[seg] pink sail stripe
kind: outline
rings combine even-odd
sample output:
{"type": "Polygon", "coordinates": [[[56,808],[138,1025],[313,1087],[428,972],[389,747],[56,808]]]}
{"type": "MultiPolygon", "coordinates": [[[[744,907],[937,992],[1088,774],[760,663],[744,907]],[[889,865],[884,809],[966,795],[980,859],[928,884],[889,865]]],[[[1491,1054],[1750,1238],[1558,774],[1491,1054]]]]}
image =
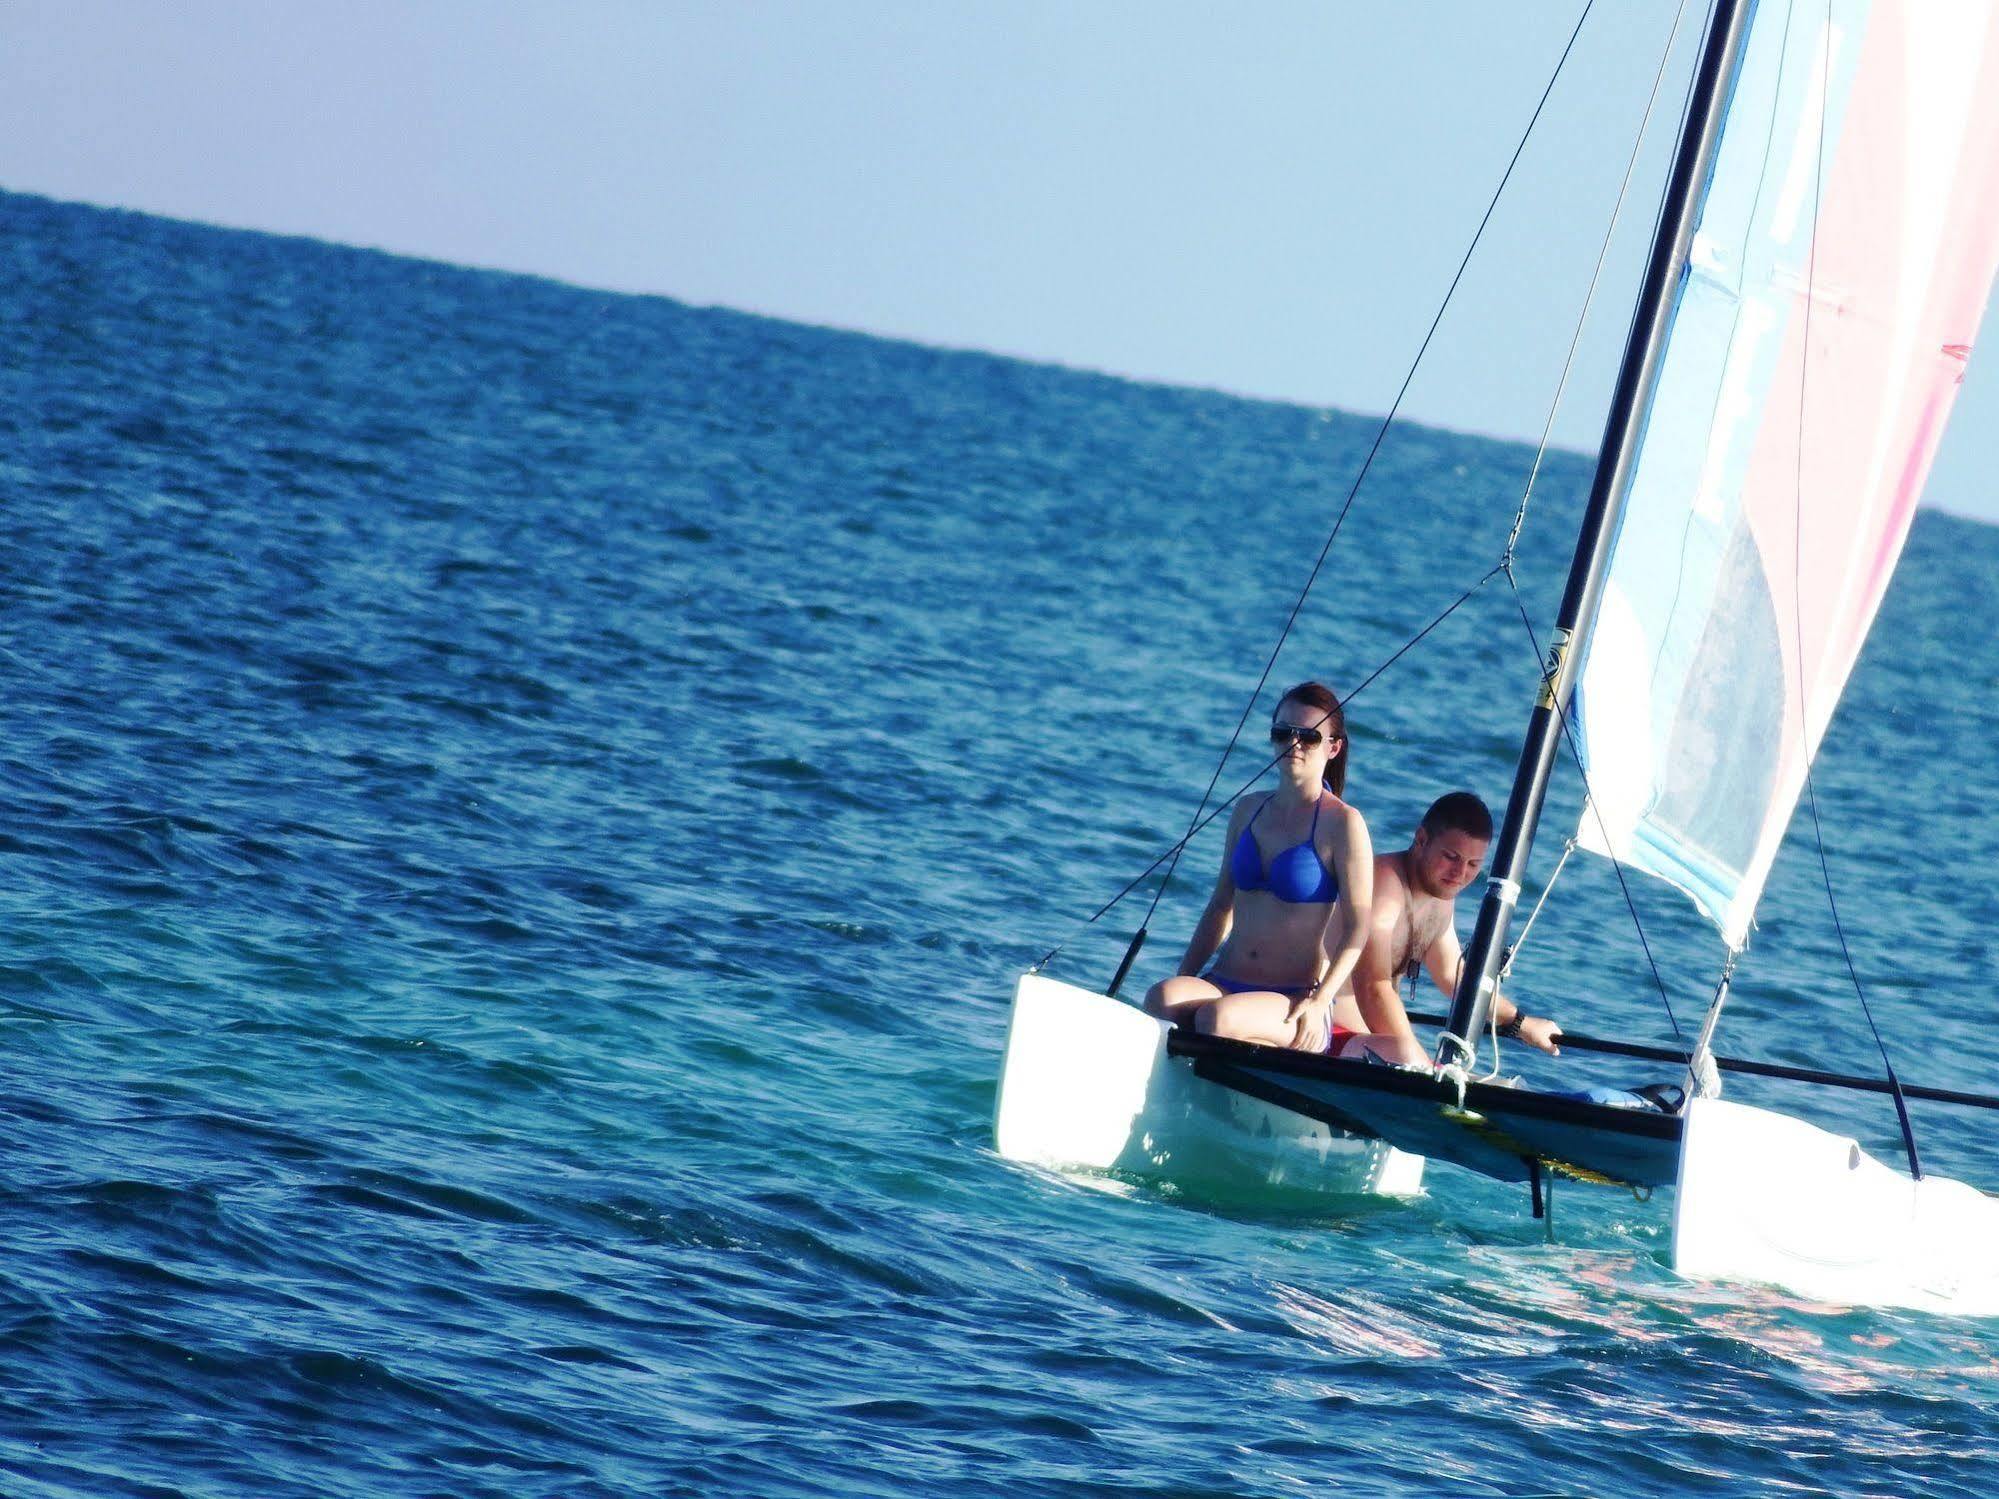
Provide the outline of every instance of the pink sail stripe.
{"type": "Polygon", "coordinates": [[[1811,273],[1817,300],[1799,294],[1743,500],[1777,611],[1787,699],[1778,777],[1745,884],[1760,889],[1791,817],[1803,778],[1866,638],[1900,554],[1964,370],[1961,351],[1973,343],[1999,256],[1999,52],[1990,11],[1958,33],[1957,47],[1977,49],[1982,59],[1969,92],[1970,115],[1935,118],[1911,92],[1923,79],[1909,48],[1910,10],[1901,5],[1875,8],[1838,148],[1828,164],[1811,273]],[[1934,224],[1932,234],[1914,235],[1911,224],[1934,224]],[[1956,152],[1956,170],[1936,172],[1956,152]],[[1806,684],[1802,713],[1793,695],[1806,684]]]}

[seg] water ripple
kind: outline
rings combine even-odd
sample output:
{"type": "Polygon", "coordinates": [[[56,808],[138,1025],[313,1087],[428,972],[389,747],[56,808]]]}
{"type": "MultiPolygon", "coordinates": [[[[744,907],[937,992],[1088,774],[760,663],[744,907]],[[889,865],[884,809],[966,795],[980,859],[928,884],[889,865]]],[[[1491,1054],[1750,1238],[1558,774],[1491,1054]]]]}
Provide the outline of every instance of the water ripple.
{"type": "MultiPolygon", "coordinates": [[[[0,370],[9,712],[0,728],[0,1026],[7,1028],[0,1488],[43,1495],[1091,1494],[1608,1493],[1984,1492],[1999,1480],[1999,1342],[1990,1328],[1679,1282],[1667,1268],[1663,1205],[1564,1188],[1551,1243],[1509,1190],[1441,1179],[1413,1205],[1229,1200],[1018,1169],[992,1153],[989,1120],[1010,975],[1061,940],[1058,974],[1107,978],[1137,916],[1080,921],[1181,832],[1286,607],[1300,519],[1330,512],[1373,433],[1368,422],[275,239],[0,195],[14,275],[0,292],[22,354],[0,370]]],[[[1991,766],[1993,533],[1925,514],[1819,771],[1836,881],[1869,892],[1855,954],[1911,1076],[1977,1089],[1991,1021],[1976,984],[1995,921],[1991,766]],[[1954,819],[1954,860],[1940,861],[1883,783],[1954,819]]],[[[1530,455],[1510,446],[1407,428],[1386,443],[1284,671],[1352,684],[1488,563],[1530,455]]],[[[1538,672],[1507,598],[1484,593],[1354,705],[1355,795],[1384,846],[1448,783],[1500,795],[1538,672]]],[[[1875,1067],[1849,1009],[1814,862],[1786,856],[1735,990],[1743,1046],[1812,1066],[1875,1067]]],[[[1584,868],[1520,962],[1521,990],[1591,1031],[1670,1035],[1613,880],[1584,868]]],[[[1640,890],[1640,911],[1685,1023],[1713,981],[1714,944],[1670,892],[1640,890]]],[[[1547,611],[1588,468],[1555,454],[1519,562],[1531,608],[1547,611]]],[[[1168,968],[1220,854],[1211,829],[1162,900],[1146,965],[1168,968]]],[[[1918,1111],[1936,1169],[1999,1182],[1999,1148],[1975,1120],[1918,1111]]],[[[1878,1100],[1839,1097],[1827,1121],[1894,1144],[1878,1100]]]]}

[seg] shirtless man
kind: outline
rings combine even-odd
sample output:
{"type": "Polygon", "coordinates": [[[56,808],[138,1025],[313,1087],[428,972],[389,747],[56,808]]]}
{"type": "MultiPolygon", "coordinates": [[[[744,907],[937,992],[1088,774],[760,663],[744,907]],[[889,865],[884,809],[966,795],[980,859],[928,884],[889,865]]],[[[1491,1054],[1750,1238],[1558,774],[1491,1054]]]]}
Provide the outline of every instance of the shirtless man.
{"type": "MultiPolygon", "coordinates": [[[[1439,799],[1428,809],[1409,847],[1374,859],[1373,900],[1366,941],[1353,973],[1352,992],[1336,1008],[1335,1021],[1362,1033],[1347,1041],[1343,1054],[1355,1055],[1364,1049],[1392,1062],[1427,1069],[1431,1058],[1416,1038],[1398,992],[1398,982],[1424,968],[1447,998],[1455,994],[1463,954],[1454,921],[1456,896],[1479,874],[1492,834],[1492,816],[1482,801],[1470,792],[1458,790],[1439,799]]],[[[1525,1015],[1504,995],[1494,994],[1499,1030],[1555,1056],[1561,1027],[1549,1019],[1525,1015]]]]}

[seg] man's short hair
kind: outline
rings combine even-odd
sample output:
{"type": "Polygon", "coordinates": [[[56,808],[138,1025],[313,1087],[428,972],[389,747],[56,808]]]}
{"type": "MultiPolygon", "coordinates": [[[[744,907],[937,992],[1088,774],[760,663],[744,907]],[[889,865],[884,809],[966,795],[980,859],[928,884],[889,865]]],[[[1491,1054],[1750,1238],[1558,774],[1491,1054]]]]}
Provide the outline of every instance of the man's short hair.
{"type": "Polygon", "coordinates": [[[1434,837],[1450,831],[1459,832],[1482,841],[1489,841],[1493,833],[1493,818],[1485,803],[1471,791],[1459,790],[1440,797],[1432,804],[1422,819],[1420,826],[1425,833],[1434,837]]]}

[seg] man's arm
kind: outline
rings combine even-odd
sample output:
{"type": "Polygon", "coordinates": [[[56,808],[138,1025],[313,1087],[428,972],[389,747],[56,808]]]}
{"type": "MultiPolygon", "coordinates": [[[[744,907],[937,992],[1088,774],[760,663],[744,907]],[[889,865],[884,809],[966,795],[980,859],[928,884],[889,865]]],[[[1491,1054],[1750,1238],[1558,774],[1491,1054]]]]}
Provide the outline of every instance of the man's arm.
{"type": "MultiPolygon", "coordinates": [[[[1561,1033],[1561,1027],[1551,1019],[1528,1015],[1502,993],[1495,990],[1493,1000],[1494,1021],[1502,1034],[1512,1036],[1551,1055],[1561,1054],[1555,1040],[1561,1033]]],[[[1426,969],[1447,999],[1454,999],[1463,965],[1463,954],[1455,926],[1453,922],[1446,926],[1424,955],[1426,969]]]]}
{"type": "Polygon", "coordinates": [[[1362,1024],[1367,1034],[1379,1038],[1396,1060],[1407,1066],[1424,1067],[1430,1059],[1414,1033],[1398,991],[1395,965],[1395,938],[1406,904],[1402,887],[1392,879],[1379,880],[1364,942],[1353,970],[1353,991],[1362,1024]]]}

